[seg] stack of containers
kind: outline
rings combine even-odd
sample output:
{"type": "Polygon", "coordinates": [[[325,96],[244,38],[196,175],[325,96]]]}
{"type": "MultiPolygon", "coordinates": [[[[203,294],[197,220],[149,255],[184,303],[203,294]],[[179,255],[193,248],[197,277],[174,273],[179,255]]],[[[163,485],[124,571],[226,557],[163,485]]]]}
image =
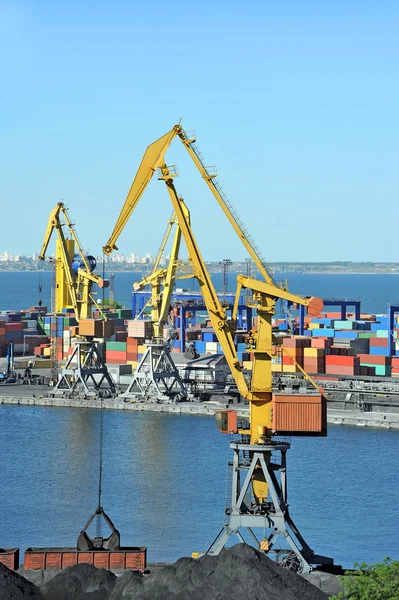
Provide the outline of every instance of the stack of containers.
{"type": "Polygon", "coordinates": [[[399,357],[392,357],[391,360],[391,377],[399,377],[399,357]]]}
{"type": "Polygon", "coordinates": [[[359,375],[360,359],[355,356],[349,356],[333,354],[325,356],[325,374],[349,375],[353,376],[355,375],[359,375]]]}
{"type": "Polygon", "coordinates": [[[105,359],[107,364],[126,364],[127,358],[127,342],[107,341],[105,347],[106,351],[106,355],[105,359]]]}
{"type": "Polygon", "coordinates": [[[23,351],[23,324],[20,319],[19,321],[13,320],[9,320],[8,323],[5,323],[5,336],[6,346],[10,341],[14,341],[14,352],[19,353],[23,351]]]}
{"type": "Polygon", "coordinates": [[[311,339],[301,336],[296,336],[294,337],[288,337],[283,339],[283,348],[282,359],[283,371],[296,373],[298,363],[303,368],[304,348],[309,348],[311,344],[311,339]]]}
{"type": "Polygon", "coordinates": [[[127,364],[131,364],[133,372],[137,366],[139,340],[136,338],[127,337],[126,344],[126,360],[127,364]]]}
{"type": "Polygon", "coordinates": [[[325,352],[324,348],[310,347],[305,347],[303,350],[303,367],[306,372],[312,374],[325,373],[325,352]]]}
{"type": "Polygon", "coordinates": [[[2,318],[2,320],[0,320],[0,354],[3,354],[5,350],[6,346],[6,333],[5,322],[2,318]]]}

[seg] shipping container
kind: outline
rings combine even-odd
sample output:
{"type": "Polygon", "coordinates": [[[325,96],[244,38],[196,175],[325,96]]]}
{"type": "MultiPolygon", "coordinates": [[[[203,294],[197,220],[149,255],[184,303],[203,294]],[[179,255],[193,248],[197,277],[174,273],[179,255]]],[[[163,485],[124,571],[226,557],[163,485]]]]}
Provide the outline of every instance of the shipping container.
{"type": "Polygon", "coordinates": [[[78,551],[74,548],[60,547],[62,548],[29,548],[25,551],[24,558],[24,569],[43,570],[60,570],[77,564],[88,563],[100,568],[116,570],[131,570],[144,572],[146,565],[147,547],[123,547],[118,550],[108,550],[78,551]]]}
{"type": "Polygon", "coordinates": [[[327,409],[326,398],[321,394],[316,393],[307,395],[292,394],[292,395],[283,393],[279,394],[274,393],[272,399],[272,427],[274,432],[283,435],[314,435],[325,436],[327,432],[327,409]]]}
{"type": "Polygon", "coordinates": [[[143,339],[152,337],[153,333],[153,326],[151,321],[141,320],[130,320],[127,322],[128,332],[128,336],[134,338],[134,337],[139,338],[143,338],[143,339]]]}
{"type": "MultiPolygon", "coordinates": [[[[4,549],[0,548],[0,563],[1,563],[11,570],[17,570],[19,567],[19,548],[4,549]]],[[[6,598],[3,599],[6,600],[6,598]]]]}
{"type": "Polygon", "coordinates": [[[79,331],[81,336],[95,337],[100,338],[103,336],[103,321],[99,319],[81,319],[79,322],[79,331]]]}

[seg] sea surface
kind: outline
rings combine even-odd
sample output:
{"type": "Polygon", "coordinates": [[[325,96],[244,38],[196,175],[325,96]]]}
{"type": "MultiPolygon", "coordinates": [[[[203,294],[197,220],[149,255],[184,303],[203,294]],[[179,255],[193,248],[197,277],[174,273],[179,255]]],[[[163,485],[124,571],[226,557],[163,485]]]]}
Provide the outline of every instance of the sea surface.
{"type": "MultiPolygon", "coordinates": [[[[206,548],[222,527],[226,496],[226,470],[229,453],[228,437],[218,433],[213,417],[104,411],[104,452],[102,505],[120,531],[123,545],[147,545],[149,561],[170,561],[206,548]]],[[[292,448],[288,454],[288,493],[291,515],[308,543],[318,553],[334,557],[336,563],[351,567],[356,561],[377,562],[388,556],[399,559],[398,517],[399,493],[397,466],[399,455],[399,432],[351,427],[330,426],[328,438],[292,438],[292,448]]],[[[97,506],[98,492],[100,411],[85,409],[9,406],[0,405],[0,447],[1,465],[0,488],[0,547],[58,546],[75,544],[80,531],[97,506]]],[[[296,275],[289,278],[291,291],[332,298],[361,299],[364,312],[386,312],[388,303],[399,304],[399,278],[387,275],[296,275]]],[[[38,301],[38,273],[0,273],[0,310],[26,308],[38,301]]],[[[132,273],[115,273],[115,297],[130,307],[132,273]]],[[[50,300],[51,273],[43,273],[43,303],[50,300]]],[[[215,284],[220,290],[221,275],[215,275],[215,284]]],[[[106,526],[101,534],[109,535],[106,526]]]]}
{"type": "MultiPolygon", "coordinates": [[[[120,531],[123,545],[148,546],[148,561],[172,561],[193,551],[205,550],[222,526],[226,496],[226,467],[229,456],[229,439],[218,432],[213,417],[114,411],[104,411],[104,451],[102,505],[120,531]]],[[[291,515],[310,546],[319,553],[334,557],[336,563],[350,568],[356,561],[377,562],[388,556],[399,559],[398,520],[399,492],[397,474],[399,432],[351,427],[330,427],[328,438],[292,438],[292,448],[288,454],[288,493],[291,515]]],[[[0,547],[74,546],[81,530],[97,506],[98,492],[100,411],[87,409],[9,406],[1,405],[0,410],[0,454],[2,458],[0,494],[1,518],[0,547]]],[[[91,530],[91,535],[109,535],[105,525],[100,532],[91,530]]]]}
{"type": "MultiPolygon", "coordinates": [[[[325,299],[360,300],[362,312],[371,313],[387,313],[388,304],[399,305],[399,276],[386,274],[371,275],[367,274],[321,274],[293,274],[288,277],[289,288],[291,292],[309,296],[317,296],[325,299]]],[[[40,274],[36,272],[8,272],[0,271],[0,310],[24,309],[37,304],[40,295],[45,306],[51,307],[51,288],[54,275],[50,272],[42,272],[42,293],[39,292],[40,274]]],[[[132,304],[132,283],[142,278],[142,272],[116,272],[114,282],[114,297],[125,306],[130,308],[132,304]]],[[[198,281],[189,279],[178,282],[178,287],[199,291],[198,281]]],[[[211,277],[218,292],[222,292],[222,277],[221,273],[214,273],[211,277]]],[[[233,293],[235,289],[235,274],[230,272],[228,280],[228,292],[233,293]]],[[[97,299],[103,300],[103,290],[97,289],[97,299]]],[[[276,273],[275,280],[284,279],[284,277],[276,273]]],[[[109,290],[104,290],[106,299],[109,290]]],[[[105,273],[106,279],[110,273],[105,273]]]]}

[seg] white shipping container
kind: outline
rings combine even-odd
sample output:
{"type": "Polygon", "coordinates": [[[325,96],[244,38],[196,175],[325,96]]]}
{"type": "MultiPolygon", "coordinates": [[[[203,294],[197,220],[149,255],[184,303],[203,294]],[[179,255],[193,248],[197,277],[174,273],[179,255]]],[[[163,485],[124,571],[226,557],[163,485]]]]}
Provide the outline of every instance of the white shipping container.
{"type": "Polygon", "coordinates": [[[215,354],[218,352],[218,342],[205,342],[205,349],[206,353],[210,353],[215,354]]]}
{"type": "Polygon", "coordinates": [[[147,320],[148,321],[142,320],[130,320],[126,323],[128,323],[128,336],[134,338],[148,338],[152,336],[152,322],[147,320]]]}

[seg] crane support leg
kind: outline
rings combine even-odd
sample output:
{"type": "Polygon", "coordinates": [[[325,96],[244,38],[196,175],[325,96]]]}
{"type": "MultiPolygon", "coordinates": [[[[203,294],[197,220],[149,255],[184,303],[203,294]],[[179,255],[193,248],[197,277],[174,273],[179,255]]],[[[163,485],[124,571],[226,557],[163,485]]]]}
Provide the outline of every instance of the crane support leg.
{"type": "Polygon", "coordinates": [[[274,553],[279,563],[293,570],[305,573],[311,571],[313,565],[333,565],[333,560],[327,557],[316,555],[303,538],[289,514],[287,499],[286,464],[286,454],[289,444],[284,442],[261,445],[254,445],[232,442],[230,445],[234,452],[232,477],[231,500],[226,510],[226,524],[207,550],[200,554],[218,555],[234,533],[240,541],[244,541],[241,531],[246,529],[252,539],[258,541],[252,529],[262,529],[265,539],[257,545],[267,553],[274,553]],[[263,476],[268,486],[268,498],[261,504],[255,501],[251,488],[255,474],[258,469],[262,470],[263,476]],[[282,541],[282,546],[277,548],[277,541],[282,541]]]}
{"type": "Polygon", "coordinates": [[[62,370],[61,377],[54,388],[53,395],[62,396],[110,396],[116,393],[116,387],[100,354],[94,342],[77,342],[77,343],[65,366],[62,370]]]}
{"type": "Polygon", "coordinates": [[[184,384],[170,354],[168,345],[164,343],[150,343],[148,347],[136,369],[132,380],[123,396],[126,398],[133,398],[137,400],[158,402],[162,401],[169,402],[178,398],[186,398],[187,394],[184,384]]]}

